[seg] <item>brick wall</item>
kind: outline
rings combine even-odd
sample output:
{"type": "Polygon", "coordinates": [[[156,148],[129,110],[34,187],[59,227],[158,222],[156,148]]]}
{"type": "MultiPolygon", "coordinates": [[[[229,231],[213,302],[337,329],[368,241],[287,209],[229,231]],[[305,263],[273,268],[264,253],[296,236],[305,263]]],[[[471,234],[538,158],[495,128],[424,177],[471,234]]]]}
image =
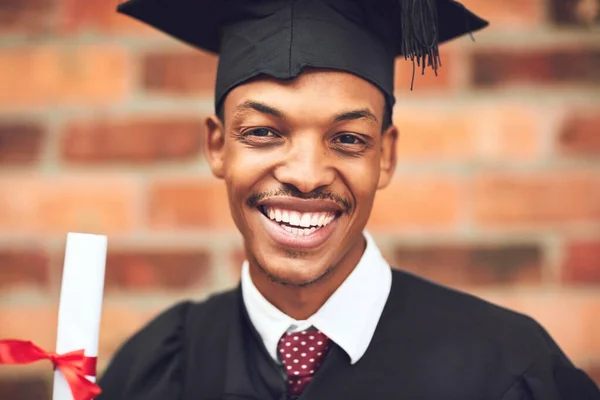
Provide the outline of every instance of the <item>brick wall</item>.
{"type": "MultiPolygon", "coordinates": [[[[222,183],[212,178],[201,153],[202,117],[210,113],[216,58],[188,48],[113,12],[117,0],[1,0],[0,5],[0,337],[29,338],[50,349],[54,346],[56,317],[65,233],[75,231],[109,234],[110,247],[100,349],[101,369],[122,341],[156,313],[181,298],[204,298],[208,293],[235,285],[239,273],[241,240],[230,219],[222,183]]],[[[600,20],[597,0],[465,0],[466,4],[492,21],[490,30],[444,47],[441,77],[421,76],[410,93],[410,64],[398,63],[396,121],[402,133],[398,148],[401,158],[393,186],[379,194],[369,227],[392,264],[536,317],[567,352],[600,383],[600,20]]],[[[13,400],[47,398],[52,376],[49,366],[42,363],[26,367],[0,367],[0,397],[13,400]]]]}

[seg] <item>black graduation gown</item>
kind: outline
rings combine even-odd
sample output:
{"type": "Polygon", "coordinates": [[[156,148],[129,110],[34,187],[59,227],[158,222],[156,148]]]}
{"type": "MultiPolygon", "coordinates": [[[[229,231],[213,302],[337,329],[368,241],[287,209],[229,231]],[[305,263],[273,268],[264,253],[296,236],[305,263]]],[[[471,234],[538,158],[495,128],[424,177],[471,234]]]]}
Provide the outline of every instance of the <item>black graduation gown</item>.
{"type": "MultiPolygon", "coordinates": [[[[300,400],[332,399],[481,400],[600,400],[600,390],[586,374],[574,366],[540,325],[530,318],[493,305],[469,295],[445,288],[396,269],[393,273],[392,289],[371,343],[366,353],[355,365],[351,365],[345,352],[335,345],[300,400]]],[[[130,339],[117,353],[99,382],[104,392],[97,400],[258,400],[283,399],[285,389],[283,377],[268,355],[247,318],[239,287],[234,290],[219,294],[199,303],[186,302],[178,304],[163,313],[130,339]]]]}

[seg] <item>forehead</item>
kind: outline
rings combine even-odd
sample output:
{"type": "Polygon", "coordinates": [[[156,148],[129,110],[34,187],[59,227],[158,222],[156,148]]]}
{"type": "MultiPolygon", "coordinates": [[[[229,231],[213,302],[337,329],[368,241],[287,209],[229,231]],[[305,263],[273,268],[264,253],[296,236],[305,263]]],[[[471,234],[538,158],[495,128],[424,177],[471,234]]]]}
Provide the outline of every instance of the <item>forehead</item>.
{"type": "Polygon", "coordinates": [[[379,116],[383,111],[385,100],[383,93],[374,85],[364,79],[350,73],[330,70],[308,69],[293,80],[280,80],[270,77],[264,76],[254,79],[235,88],[227,95],[224,105],[226,113],[232,112],[240,105],[248,101],[255,101],[275,106],[279,109],[292,113],[296,111],[325,113],[333,114],[344,109],[367,109],[379,116]]]}

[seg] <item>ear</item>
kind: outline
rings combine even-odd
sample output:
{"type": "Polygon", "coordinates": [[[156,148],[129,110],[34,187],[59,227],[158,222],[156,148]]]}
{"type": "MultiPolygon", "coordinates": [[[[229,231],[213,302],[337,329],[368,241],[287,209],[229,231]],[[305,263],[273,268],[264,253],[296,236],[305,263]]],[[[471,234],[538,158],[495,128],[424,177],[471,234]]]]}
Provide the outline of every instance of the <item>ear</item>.
{"type": "Polygon", "coordinates": [[[396,167],[397,159],[397,147],[398,129],[392,125],[382,134],[381,141],[380,177],[377,188],[382,189],[388,186],[393,176],[396,167]]]}
{"type": "Polygon", "coordinates": [[[220,179],[223,179],[225,173],[224,168],[224,158],[225,136],[225,132],[224,125],[216,115],[211,115],[205,119],[205,130],[206,134],[205,143],[205,155],[212,171],[214,176],[220,179]]]}

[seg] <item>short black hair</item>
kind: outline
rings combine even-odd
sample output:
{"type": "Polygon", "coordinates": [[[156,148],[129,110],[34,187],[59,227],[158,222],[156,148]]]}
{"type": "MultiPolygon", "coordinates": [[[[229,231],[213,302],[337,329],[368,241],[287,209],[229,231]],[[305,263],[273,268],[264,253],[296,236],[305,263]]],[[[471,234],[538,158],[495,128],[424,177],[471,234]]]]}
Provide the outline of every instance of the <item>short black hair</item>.
{"type": "Polygon", "coordinates": [[[393,123],[392,118],[392,113],[393,107],[389,105],[390,104],[386,101],[384,108],[382,123],[382,132],[385,132],[392,124],[393,123]]]}

